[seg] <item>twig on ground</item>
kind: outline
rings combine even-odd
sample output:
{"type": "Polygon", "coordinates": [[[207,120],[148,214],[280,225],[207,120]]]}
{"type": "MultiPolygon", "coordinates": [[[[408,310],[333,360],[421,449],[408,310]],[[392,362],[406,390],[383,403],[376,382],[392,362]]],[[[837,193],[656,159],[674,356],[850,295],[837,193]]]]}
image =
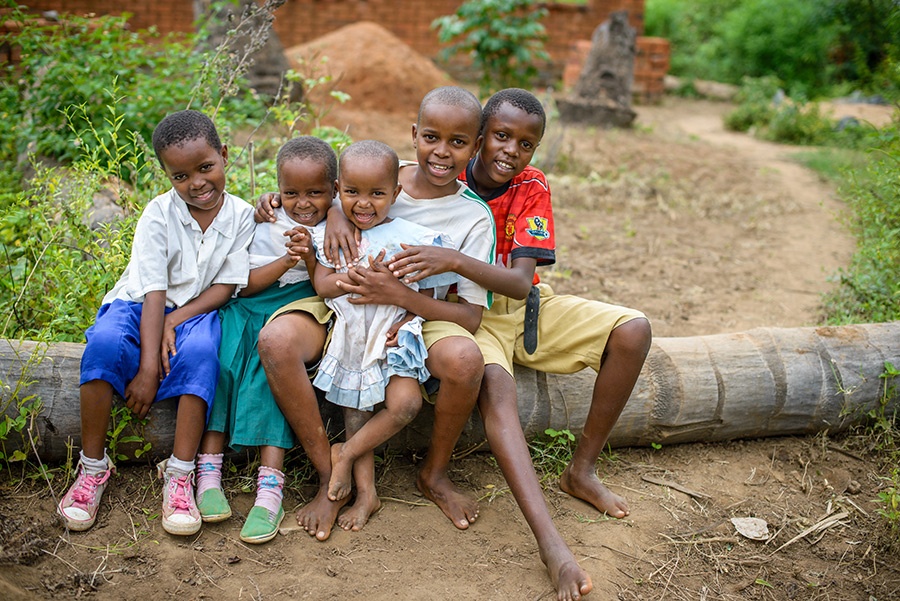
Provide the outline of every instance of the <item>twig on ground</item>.
{"type": "Polygon", "coordinates": [[[673,544],[688,544],[693,545],[705,543],[721,542],[736,543],[739,541],[734,537],[713,537],[704,539],[682,540],[676,540],[664,534],[661,535],[673,544]]]}
{"type": "Polygon", "coordinates": [[[725,521],[727,520],[721,519],[717,521],[701,528],[689,531],[670,534],[671,537],[679,539],[687,539],[716,529],[727,522],[725,521]]]}
{"type": "Polygon", "coordinates": [[[484,446],[485,441],[481,441],[469,447],[458,452],[453,454],[452,459],[455,461],[463,458],[475,452],[484,446]]]}
{"type": "Polygon", "coordinates": [[[849,516],[847,512],[841,512],[827,517],[809,528],[808,528],[785,543],[772,552],[772,556],[788,546],[812,533],[818,532],[829,528],[849,516]]]}
{"type": "Polygon", "coordinates": [[[826,448],[833,451],[837,452],[861,462],[865,462],[865,459],[855,454],[832,443],[829,443],[826,448]]]}
{"type": "Polygon", "coordinates": [[[645,474],[641,476],[642,480],[655,484],[667,487],[676,490],[694,498],[703,499],[711,499],[709,495],[689,489],[677,483],[645,474]]]}
{"type": "Polygon", "coordinates": [[[378,496],[383,501],[391,501],[412,506],[416,506],[429,507],[433,506],[434,504],[430,502],[423,502],[411,501],[394,497],[386,496],[378,496]]]}

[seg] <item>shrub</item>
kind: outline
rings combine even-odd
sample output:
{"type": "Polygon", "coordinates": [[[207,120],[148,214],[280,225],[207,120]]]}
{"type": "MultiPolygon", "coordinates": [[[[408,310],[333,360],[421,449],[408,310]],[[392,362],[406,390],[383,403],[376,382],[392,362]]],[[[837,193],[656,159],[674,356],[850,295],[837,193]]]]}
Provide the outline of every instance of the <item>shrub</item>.
{"type": "Polygon", "coordinates": [[[828,321],[832,324],[878,322],[900,320],[900,280],[897,276],[900,271],[900,246],[897,242],[900,235],[900,178],[896,177],[900,169],[900,127],[896,124],[884,130],[877,136],[877,146],[870,150],[870,159],[864,169],[850,172],[840,191],[848,206],[849,226],[857,240],[857,249],[848,268],[838,274],[839,288],[825,299],[828,321]]]}
{"type": "Polygon", "coordinates": [[[446,59],[458,53],[471,53],[475,67],[480,71],[479,87],[483,97],[505,87],[527,87],[538,72],[536,62],[549,60],[549,56],[542,48],[546,36],[544,27],[540,22],[547,12],[545,8],[536,8],[538,0],[468,0],[460,5],[455,14],[439,17],[431,25],[439,30],[439,42],[446,43],[461,38],[443,50],[441,56],[446,59]]]}
{"type": "Polygon", "coordinates": [[[738,74],[754,77],[773,75],[784,81],[791,96],[810,96],[824,91],[831,80],[833,69],[828,60],[829,50],[835,43],[836,29],[833,24],[822,22],[819,17],[817,3],[800,0],[755,0],[743,2],[727,13],[717,26],[717,31],[722,40],[724,70],[733,77],[738,74]]]}
{"type": "Polygon", "coordinates": [[[786,82],[786,89],[793,96],[813,97],[827,93],[838,84],[893,99],[900,97],[900,73],[891,67],[900,62],[900,11],[895,0],[827,0],[816,2],[800,0],[647,0],[645,11],[645,34],[669,38],[672,44],[671,73],[685,78],[708,79],[737,84],[744,77],[776,76],[786,82]]]}

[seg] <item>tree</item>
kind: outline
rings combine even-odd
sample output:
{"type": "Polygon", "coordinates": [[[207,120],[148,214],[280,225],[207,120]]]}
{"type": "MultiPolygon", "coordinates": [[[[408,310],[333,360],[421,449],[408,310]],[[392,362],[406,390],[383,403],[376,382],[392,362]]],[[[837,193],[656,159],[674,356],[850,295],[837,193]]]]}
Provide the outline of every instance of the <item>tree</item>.
{"type": "Polygon", "coordinates": [[[459,39],[441,52],[441,56],[446,59],[458,53],[470,53],[475,67],[480,71],[479,86],[483,97],[499,89],[510,87],[526,87],[538,73],[535,63],[539,61],[549,61],[549,56],[542,48],[547,35],[541,20],[548,12],[543,8],[535,8],[538,0],[468,0],[461,5],[454,14],[440,17],[432,23],[432,28],[438,29],[439,42],[446,43],[459,39]]]}

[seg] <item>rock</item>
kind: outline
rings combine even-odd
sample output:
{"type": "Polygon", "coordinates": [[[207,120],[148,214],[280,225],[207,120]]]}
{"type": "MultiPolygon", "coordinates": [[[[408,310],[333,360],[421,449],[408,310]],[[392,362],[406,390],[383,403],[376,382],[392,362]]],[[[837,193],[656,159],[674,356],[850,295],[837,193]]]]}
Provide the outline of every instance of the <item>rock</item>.
{"type": "Polygon", "coordinates": [[[718,100],[729,101],[733,99],[739,88],[733,85],[724,83],[700,80],[694,80],[693,84],[696,91],[702,96],[718,100]]]}
{"type": "Polygon", "coordinates": [[[611,14],[610,19],[596,28],[592,38],[592,45],[581,74],[570,97],[556,99],[561,121],[603,127],[629,127],[637,114],[630,108],[634,73],[634,65],[636,49],[636,32],[628,23],[626,11],[619,11],[611,14]]]}

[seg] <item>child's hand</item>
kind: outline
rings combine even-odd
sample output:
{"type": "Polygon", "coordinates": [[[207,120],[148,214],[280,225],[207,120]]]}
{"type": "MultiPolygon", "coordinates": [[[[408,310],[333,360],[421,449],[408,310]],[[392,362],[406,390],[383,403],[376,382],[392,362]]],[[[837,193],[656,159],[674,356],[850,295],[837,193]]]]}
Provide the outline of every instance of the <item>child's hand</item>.
{"type": "Polygon", "coordinates": [[[158,365],[156,370],[149,369],[139,370],[135,378],[130,381],[126,387],[125,392],[125,399],[127,407],[141,419],[147,416],[154,400],[158,389],[160,378],[160,373],[158,365]]]}
{"type": "Polygon", "coordinates": [[[358,265],[350,268],[346,274],[353,283],[349,284],[342,281],[337,282],[337,286],[343,291],[357,295],[347,300],[352,304],[385,304],[402,306],[402,296],[410,290],[394,276],[383,262],[384,256],[383,249],[376,258],[369,257],[369,267],[365,268],[358,265]]]}
{"type": "Polygon", "coordinates": [[[301,260],[315,259],[315,255],[311,237],[307,229],[298,225],[282,234],[289,238],[285,244],[287,251],[287,256],[291,258],[295,264],[301,260]]]}
{"type": "Polygon", "coordinates": [[[387,265],[395,277],[403,279],[404,283],[409,284],[419,281],[426,277],[448,272],[456,271],[454,260],[458,252],[453,249],[434,246],[413,246],[400,244],[404,250],[394,255],[387,265]]]}
{"type": "Polygon", "coordinates": [[[397,334],[402,324],[398,322],[392,325],[389,329],[386,334],[386,347],[394,347],[398,346],[397,334]]]}
{"type": "Polygon", "coordinates": [[[256,223],[275,222],[276,220],[275,214],[273,209],[281,206],[280,194],[274,193],[263,193],[258,198],[254,215],[254,220],[256,223]]]}
{"type": "Polygon", "coordinates": [[[329,211],[326,223],[323,253],[329,262],[339,268],[352,266],[357,264],[360,258],[358,250],[360,239],[360,232],[343,214],[340,210],[332,208],[329,211]],[[350,257],[346,265],[341,263],[341,250],[344,257],[350,257]]]}
{"type": "Polygon", "coordinates": [[[160,379],[162,379],[170,373],[170,357],[177,354],[175,328],[169,324],[168,315],[164,322],[160,353],[160,362],[162,367],[162,371],[160,379]]]}
{"type": "Polygon", "coordinates": [[[406,312],[403,317],[392,324],[386,333],[386,347],[394,347],[398,346],[398,341],[397,336],[399,331],[402,326],[412,320],[415,316],[413,314],[406,312]]]}

